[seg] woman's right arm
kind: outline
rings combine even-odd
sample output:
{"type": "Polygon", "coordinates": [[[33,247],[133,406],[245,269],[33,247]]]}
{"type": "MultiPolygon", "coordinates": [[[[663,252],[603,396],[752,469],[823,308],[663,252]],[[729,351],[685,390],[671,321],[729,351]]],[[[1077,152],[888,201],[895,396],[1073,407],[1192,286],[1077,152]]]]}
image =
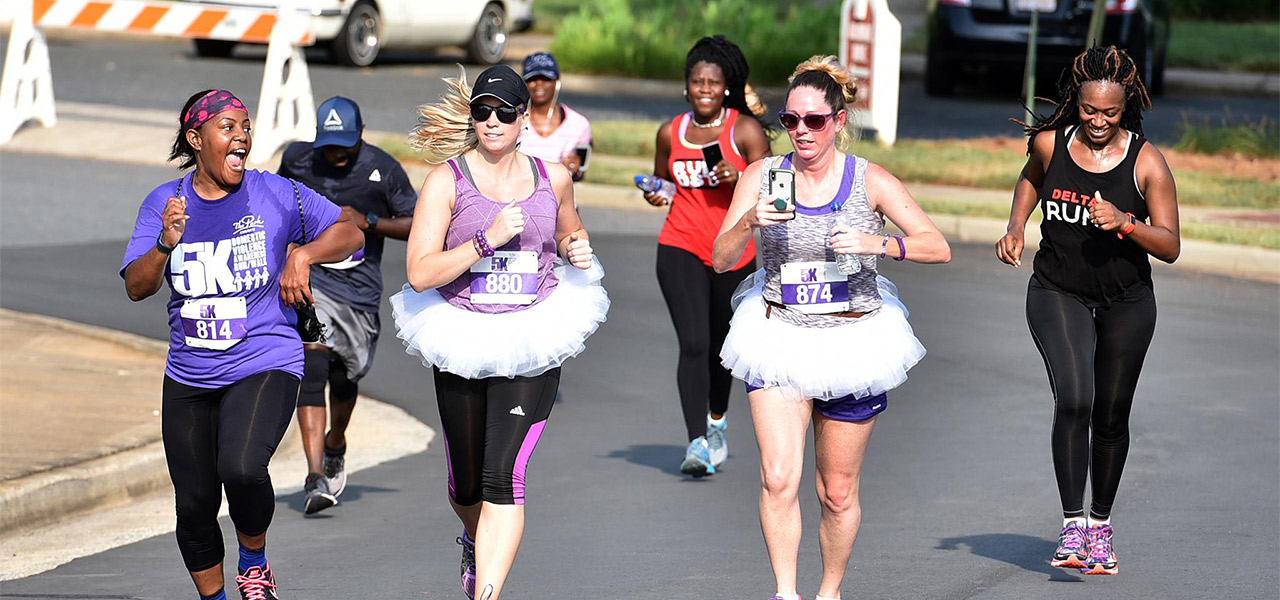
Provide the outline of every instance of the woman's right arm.
{"type": "MultiPolygon", "coordinates": [[[[655,139],[654,176],[671,181],[671,177],[668,164],[671,148],[671,122],[669,121],[660,126],[655,139]]],[[[657,193],[651,193],[645,192],[644,197],[652,206],[664,206],[668,201],[657,193]]]]}
{"type": "Polygon", "coordinates": [[[774,208],[772,202],[761,197],[761,178],[763,160],[751,163],[739,178],[733,198],[720,231],[715,240],[713,250],[713,269],[719,274],[731,269],[741,257],[756,228],[782,223],[793,217],[791,211],[779,211],[774,208]]]}
{"type": "MultiPolygon", "coordinates": [[[[431,172],[426,179],[415,210],[407,246],[407,276],[409,285],[418,292],[436,288],[461,276],[481,259],[473,243],[465,243],[451,249],[444,248],[455,196],[455,189],[452,170],[442,165],[431,172]]],[[[485,233],[486,240],[492,248],[498,248],[523,231],[524,218],[522,209],[513,202],[500,211],[485,233]]]]}
{"type": "MultiPolygon", "coordinates": [[[[164,269],[170,255],[160,251],[154,244],[146,253],[130,262],[123,271],[127,295],[134,302],[140,301],[157,293],[162,288],[164,269]]],[[[185,198],[170,197],[160,217],[161,225],[159,239],[167,248],[174,248],[180,243],[183,227],[174,227],[178,223],[185,223],[188,217],[185,213],[185,198]]],[[[143,211],[150,210],[144,206],[143,211]]]]}
{"type": "Polygon", "coordinates": [[[1043,184],[1047,165],[1054,152],[1054,131],[1038,132],[1033,142],[1033,148],[1015,186],[1010,215],[1006,234],[997,242],[996,253],[999,260],[1014,267],[1019,267],[1025,243],[1025,227],[1038,202],[1040,188],[1043,184]]]}

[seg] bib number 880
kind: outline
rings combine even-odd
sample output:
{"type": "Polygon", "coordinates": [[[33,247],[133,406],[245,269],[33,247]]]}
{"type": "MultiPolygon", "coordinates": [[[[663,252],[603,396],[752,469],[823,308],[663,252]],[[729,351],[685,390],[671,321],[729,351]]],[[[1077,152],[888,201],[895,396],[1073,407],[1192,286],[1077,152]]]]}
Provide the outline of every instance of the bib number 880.
{"type": "Polygon", "coordinates": [[[522,293],[522,284],[523,280],[519,274],[503,273],[490,273],[485,276],[485,290],[487,293],[508,294],[517,294],[522,293]]]}
{"type": "Polygon", "coordinates": [[[796,286],[796,300],[798,304],[807,304],[828,303],[834,301],[830,283],[801,284],[796,286]]]}

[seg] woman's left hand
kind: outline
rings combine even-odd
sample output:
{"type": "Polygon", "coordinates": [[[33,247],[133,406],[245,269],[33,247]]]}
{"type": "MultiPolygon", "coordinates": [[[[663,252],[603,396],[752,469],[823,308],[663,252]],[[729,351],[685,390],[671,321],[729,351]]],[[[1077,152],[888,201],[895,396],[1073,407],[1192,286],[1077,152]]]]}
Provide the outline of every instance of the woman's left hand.
{"type": "Polygon", "coordinates": [[[727,184],[731,187],[735,186],[739,178],[740,174],[736,167],[726,159],[721,159],[713,168],[710,174],[716,186],[727,184]]]}
{"type": "Polygon", "coordinates": [[[1127,219],[1127,215],[1118,209],[1115,205],[1105,201],[1099,191],[1095,191],[1094,200],[1089,209],[1090,221],[1102,231],[1112,231],[1120,229],[1127,219]]]}
{"type": "Polygon", "coordinates": [[[280,291],[282,300],[289,306],[301,306],[314,304],[309,285],[310,262],[304,245],[293,250],[288,256],[280,277],[280,291]]]}
{"type": "Polygon", "coordinates": [[[837,226],[832,229],[829,242],[833,250],[838,254],[879,255],[882,249],[883,237],[865,233],[846,226],[837,226]]]}
{"type": "Polygon", "coordinates": [[[580,238],[577,232],[570,234],[570,240],[566,248],[565,253],[566,258],[571,265],[583,270],[589,269],[593,262],[593,250],[588,239],[580,238]]]}

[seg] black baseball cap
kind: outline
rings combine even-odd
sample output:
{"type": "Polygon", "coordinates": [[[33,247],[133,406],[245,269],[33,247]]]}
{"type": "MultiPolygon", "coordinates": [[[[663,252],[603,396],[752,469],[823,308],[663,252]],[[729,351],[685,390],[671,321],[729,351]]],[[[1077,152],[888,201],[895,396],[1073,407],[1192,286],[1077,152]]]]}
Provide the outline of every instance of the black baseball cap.
{"type": "Polygon", "coordinates": [[[313,147],[318,148],[329,146],[350,147],[356,146],[360,142],[363,126],[359,108],[355,102],[345,97],[335,96],[324,101],[317,110],[317,132],[313,147]]]}
{"type": "Polygon", "coordinates": [[[529,93],[524,81],[513,69],[505,65],[495,65],[483,71],[477,78],[473,87],[470,102],[473,103],[480,98],[486,96],[494,97],[508,106],[515,107],[528,104],[529,98],[529,93]]]}

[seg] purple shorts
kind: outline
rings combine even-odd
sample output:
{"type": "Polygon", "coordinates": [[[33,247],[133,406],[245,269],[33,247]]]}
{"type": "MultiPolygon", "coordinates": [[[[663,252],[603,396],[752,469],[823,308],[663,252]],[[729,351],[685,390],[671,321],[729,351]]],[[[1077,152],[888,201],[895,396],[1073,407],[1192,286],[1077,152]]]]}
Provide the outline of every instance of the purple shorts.
{"type": "MultiPolygon", "coordinates": [[[[813,408],[830,419],[846,422],[860,422],[868,420],[883,412],[887,407],[887,392],[876,395],[859,398],[855,398],[853,394],[830,400],[813,400],[813,408]]],[[[748,383],[745,388],[748,393],[763,388],[748,383]]]]}

